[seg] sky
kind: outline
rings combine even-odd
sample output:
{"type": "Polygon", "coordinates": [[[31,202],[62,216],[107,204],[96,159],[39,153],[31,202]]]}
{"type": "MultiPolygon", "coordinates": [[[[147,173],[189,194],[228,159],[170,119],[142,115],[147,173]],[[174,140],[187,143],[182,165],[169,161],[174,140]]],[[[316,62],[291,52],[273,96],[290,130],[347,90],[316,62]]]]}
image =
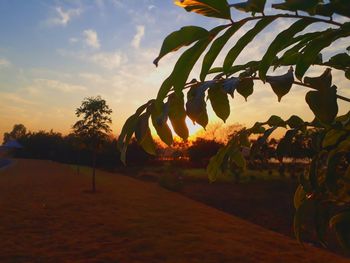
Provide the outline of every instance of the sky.
{"type": "MultiPolygon", "coordinates": [[[[30,131],[49,130],[68,134],[76,120],[75,111],[85,97],[101,95],[113,111],[112,118],[113,135],[118,135],[124,122],[141,104],[155,97],[162,82],[170,73],[180,53],[170,54],[161,60],[157,68],[151,63],[158,55],[163,39],[170,33],[187,25],[197,25],[209,29],[225,21],[200,16],[186,11],[174,5],[172,0],[29,0],[0,0],[0,143],[4,132],[11,131],[14,124],[23,123],[30,131]]],[[[256,121],[263,121],[273,114],[286,118],[293,114],[299,115],[310,121],[313,116],[305,102],[306,89],[294,85],[291,91],[279,104],[270,86],[257,83],[254,94],[246,101],[237,94],[231,102],[231,114],[226,124],[238,123],[250,126],[256,121]]],[[[268,42],[272,40],[277,31],[288,27],[293,20],[279,20],[264,30],[246,49],[238,58],[237,63],[260,59],[266,49],[268,42]]],[[[350,97],[350,92],[346,85],[346,80],[341,72],[334,71],[333,79],[339,90],[339,94],[350,97]]],[[[341,39],[325,51],[324,58],[330,57],[337,50],[345,51],[349,39],[341,39]]],[[[225,50],[254,24],[248,24],[230,41],[225,50]]],[[[208,106],[211,123],[222,123],[208,106]]],[[[234,20],[244,17],[244,13],[232,9],[232,16],[234,20]]],[[[309,71],[306,75],[315,76],[325,69],[318,68],[309,71]]],[[[195,68],[189,79],[198,77],[200,63],[195,68]]],[[[340,103],[340,114],[350,110],[348,105],[340,103]]],[[[269,75],[285,73],[287,69],[280,69],[269,75]]],[[[220,56],[214,65],[220,65],[224,57],[220,56]]],[[[201,128],[191,125],[190,129],[193,133],[201,128]]],[[[306,30],[318,30],[319,26],[315,25],[306,30]]],[[[339,16],[338,21],[347,21],[339,16]]]]}

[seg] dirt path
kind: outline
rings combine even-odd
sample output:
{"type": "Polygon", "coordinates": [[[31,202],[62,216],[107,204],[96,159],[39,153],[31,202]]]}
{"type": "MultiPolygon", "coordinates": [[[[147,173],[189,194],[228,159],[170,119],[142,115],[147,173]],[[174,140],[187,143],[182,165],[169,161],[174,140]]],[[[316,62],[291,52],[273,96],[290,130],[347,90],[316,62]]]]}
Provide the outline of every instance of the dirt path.
{"type": "Polygon", "coordinates": [[[83,175],[77,176],[68,166],[44,161],[19,160],[14,164],[0,172],[0,262],[156,262],[293,262],[350,262],[347,260],[312,247],[303,248],[293,240],[207,206],[161,188],[157,185],[138,181],[128,177],[102,172],[97,173],[97,188],[99,192],[94,195],[84,191],[90,188],[90,177],[83,175]]]}

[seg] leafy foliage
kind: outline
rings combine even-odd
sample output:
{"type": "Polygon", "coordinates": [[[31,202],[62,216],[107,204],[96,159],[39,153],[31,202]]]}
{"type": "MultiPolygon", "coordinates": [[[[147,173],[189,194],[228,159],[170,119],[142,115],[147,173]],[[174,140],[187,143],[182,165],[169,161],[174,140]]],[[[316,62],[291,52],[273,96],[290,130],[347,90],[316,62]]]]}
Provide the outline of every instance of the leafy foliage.
{"type": "Polygon", "coordinates": [[[311,213],[315,219],[315,231],[321,243],[325,245],[324,238],[329,222],[335,230],[344,248],[350,249],[349,215],[350,189],[349,151],[350,147],[350,113],[338,117],[338,100],[350,100],[337,94],[338,90],[333,82],[331,68],[344,72],[346,78],[350,79],[349,47],[334,54],[328,61],[324,61],[322,51],[336,41],[350,36],[350,21],[341,23],[329,18],[333,15],[342,16],[344,21],[350,17],[350,6],[347,0],[332,0],[326,3],[319,0],[289,0],[271,5],[275,12],[270,15],[264,12],[266,1],[254,0],[231,4],[224,0],[179,0],[175,3],[187,11],[206,16],[230,20],[229,24],[217,26],[210,30],[192,26],[185,27],[169,35],[164,41],[159,56],[155,59],[155,64],[165,55],[187,45],[193,44],[182,53],[169,76],[165,79],[160,88],[156,100],[152,100],[143,105],[125,122],[118,144],[123,156],[134,132],[140,145],[148,152],[152,152],[152,139],[149,131],[148,120],[150,116],[159,136],[166,143],[170,145],[173,139],[167,123],[168,118],[174,130],[185,141],[189,135],[185,122],[186,116],[204,127],[208,124],[207,99],[209,99],[215,114],[225,122],[230,113],[229,95],[234,98],[235,91],[246,99],[254,92],[254,86],[258,80],[266,82],[271,86],[279,101],[296,85],[312,89],[306,95],[305,100],[316,118],[311,122],[306,122],[295,114],[285,121],[278,116],[271,116],[266,122],[258,122],[249,129],[244,129],[234,134],[228,143],[220,149],[210,162],[207,169],[209,180],[214,181],[220,174],[245,171],[246,159],[241,152],[244,147],[251,147],[250,155],[254,155],[278,127],[286,129],[285,136],[281,139],[276,148],[278,158],[282,163],[285,156],[290,156],[292,144],[301,138],[308,138],[313,155],[308,169],[299,179],[299,185],[294,197],[296,211],[294,225],[296,237],[300,241],[306,215],[311,213]],[[243,50],[267,27],[281,19],[292,19],[296,20],[286,29],[276,33],[262,57],[240,64],[234,64],[243,50]],[[226,45],[241,29],[243,25],[248,25],[252,21],[256,21],[223,56],[223,65],[213,68],[213,64],[226,45]],[[199,80],[188,81],[189,75],[196,63],[203,54],[203,59],[199,80]],[[253,14],[236,22],[231,17],[230,6],[244,12],[253,14]],[[305,76],[310,68],[315,66],[324,66],[328,68],[319,76],[305,76]],[[323,25],[322,30],[303,32],[311,24],[323,25]],[[286,67],[286,73],[281,75],[267,75],[280,67],[286,67]],[[254,134],[260,136],[254,145],[248,138],[254,134]],[[210,80],[206,80],[210,74],[216,74],[210,80]],[[299,15],[299,11],[308,13],[308,15],[299,15]],[[188,89],[186,101],[183,92],[188,89]],[[283,9],[283,13],[276,12],[283,9]],[[261,16],[254,15],[261,12],[261,16]]]}
{"type": "Polygon", "coordinates": [[[74,132],[76,135],[84,140],[86,144],[90,146],[92,151],[92,164],[93,168],[92,173],[92,191],[95,192],[96,191],[95,182],[95,177],[96,163],[97,153],[98,147],[103,139],[106,138],[111,130],[109,126],[112,121],[110,117],[112,111],[107,104],[106,101],[99,96],[95,97],[89,97],[84,99],[80,107],[76,109],[76,117],[83,117],[79,120],[73,125],[74,132]]]}

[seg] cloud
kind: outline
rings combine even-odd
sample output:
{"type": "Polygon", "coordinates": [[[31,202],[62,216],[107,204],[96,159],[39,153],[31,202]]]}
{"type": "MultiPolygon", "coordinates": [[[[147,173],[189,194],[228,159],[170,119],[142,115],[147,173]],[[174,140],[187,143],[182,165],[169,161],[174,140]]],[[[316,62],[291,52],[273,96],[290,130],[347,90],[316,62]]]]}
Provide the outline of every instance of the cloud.
{"type": "Polygon", "coordinates": [[[59,91],[63,93],[70,93],[84,91],[86,90],[86,87],[79,85],[71,84],[63,82],[57,80],[47,79],[36,79],[33,81],[33,85],[30,86],[26,88],[31,94],[39,93],[43,90],[49,90],[47,89],[59,91]]]}
{"type": "Polygon", "coordinates": [[[79,39],[74,37],[71,37],[69,40],[70,43],[75,43],[79,42],[79,39]]]}
{"type": "Polygon", "coordinates": [[[11,62],[6,59],[2,58],[0,58],[0,68],[2,68],[9,67],[11,64],[11,62]]]}
{"type": "Polygon", "coordinates": [[[71,21],[73,17],[77,17],[78,16],[82,13],[82,9],[80,8],[64,10],[63,9],[62,7],[55,7],[56,15],[55,17],[50,19],[47,21],[49,25],[56,25],[65,26],[71,21]]]}
{"type": "Polygon", "coordinates": [[[112,70],[118,68],[124,63],[127,61],[127,56],[122,53],[118,51],[114,51],[116,52],[104,52],[96,53],[84,58],[104,68],[112,70]]]}
{"type": "Polygon", "coordinates": [[[143,36],[144,36],[145,32],[145,26],[141,25],[137,26],[137,31],[131,43],[131,45],[135,48],[139,48],[140,46],[141,41],[143,36]]]}
{"type": "Polygon", "coordinates": [[[97,32],[91,29],[87,29],[89,30],[84,30],[83,34],[85,38],[85,43],[89,46],[95,49],[99,49],[100,47],[100,42],[98,37],[97,32]]]}

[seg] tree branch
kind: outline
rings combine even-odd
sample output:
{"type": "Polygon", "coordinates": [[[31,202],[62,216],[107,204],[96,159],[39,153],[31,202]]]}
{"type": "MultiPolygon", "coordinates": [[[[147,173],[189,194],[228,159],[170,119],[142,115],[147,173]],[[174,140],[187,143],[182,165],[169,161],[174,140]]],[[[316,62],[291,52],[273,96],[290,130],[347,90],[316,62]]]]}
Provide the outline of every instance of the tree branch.
{"type": "Polygon", "coordinates": [[[266,18],[299,18],[297,19],[303,18],[312,20],[316,22],[321,22],[330,24],[341,27],[342,25],[343,24],[332,20],[323,19],[321,18],[304,15],[300,15],[284,14],[277,14],[275,15],[265,15],[250,17],[245,18],[235,22],[233,23],[244,23],[249,21],[261,19],[266,18]]]}

